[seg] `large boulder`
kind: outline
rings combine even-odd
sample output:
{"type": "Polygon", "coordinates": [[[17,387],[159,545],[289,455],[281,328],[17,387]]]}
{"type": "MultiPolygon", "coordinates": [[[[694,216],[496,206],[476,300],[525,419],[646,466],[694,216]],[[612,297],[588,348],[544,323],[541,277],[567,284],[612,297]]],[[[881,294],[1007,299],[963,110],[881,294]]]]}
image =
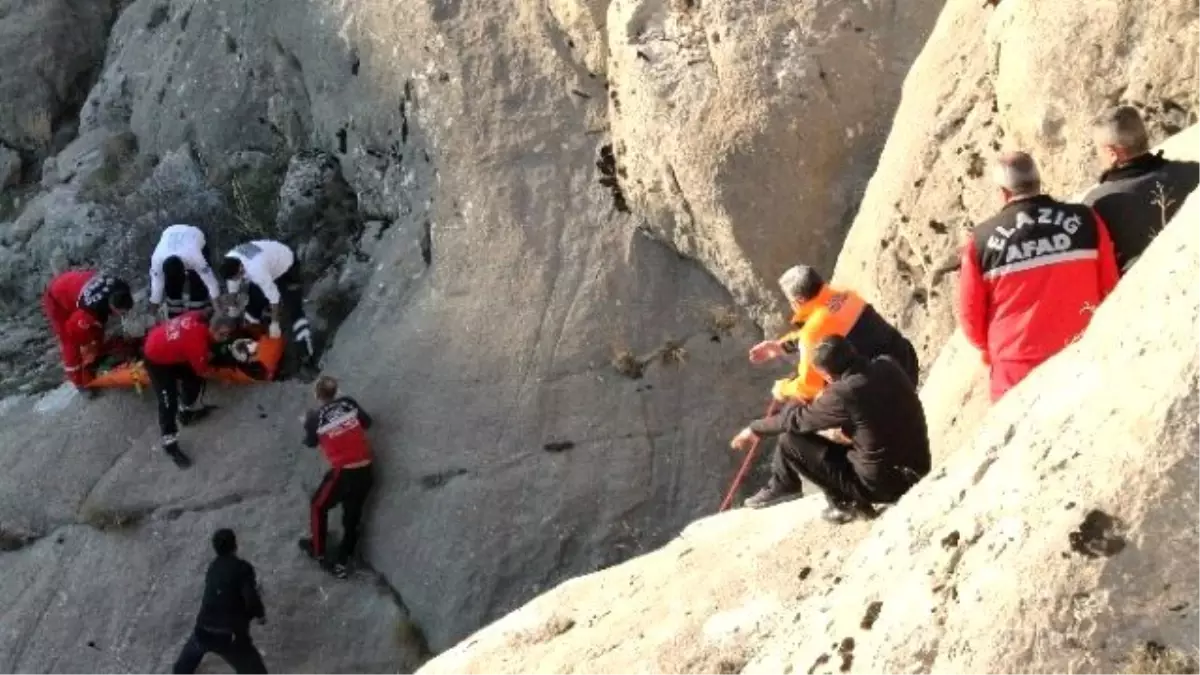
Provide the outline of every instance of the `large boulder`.
{"type": "Polygon", "coordinates": [[[892,112],[899,99],[901,79],[918,52],[943,3],[925,0],[903,3],[791,3],[721,0],[699,3],[664,0],[615,0],[609,8],[608,109],[614,146],[600,161],[606,163],[618,207],[644,213],[655,232],[684,254],[699,260],[764,324],[773,325],[781,305],[774,279],[787,267],[803,260],[828,274],[885,139],[892,112]]]}
{"type": "Polygon", "coordinates": [[[102,63],[109,28],[117,12],[118,0],[1,0],[0,5],[0,95],[0,140],[12,148],[34,155],[44,156],[53,147],[57,131],[76,115],[102,63]]]}
{"type": "Polygon", "coordinates": [[[1019,148],[1031,152],[1041,165],[1046,188],[1054,195],[1071,196],[1098,174],[1089,135],[1091,119],[1106,106],[1126,102],[1142,107],[1158,140],[1196,121],[1197,53],[1200,49],[1196,3],[1180,0],[1105,3],[1083,12],[1075,4],[1005,0],[993,8],[973,0],[950,0],[907,77],[893,129],[838,260],[835,281],[862,291],[911,338],[925,364],[929,365],[953,329],[958,247],[972,227],[999,209],[998,194],[984,176],[987,161],[1003,148],[1019,148]]]}
{"type": "Polygon", "coordinates": [[[1100,307],[1082,339],[1032,373],[991,410],[974,438],[884,517],[845,564],[842,583],[826,597],[805,604],[792,629],[777,636],[746,672],[865,672],[1131,672],[1129,660],[1140,651],[1181,654],[1194,665],[1194,640],[1200,625],[1197,607],[1198,413],[1200,275],[1194,262],[1200,251],[1194,232],[1200,224],[1200,195],[1193,195],[1107,302],[1100,307]],[[864,610],[878,606],[871,629],[859,625],[864,610]],[[1145,311],[1146,297],[1156,298],[1153,310],[1145,311]],[[841,655],[828,646],[848,644],[841,655]]]}
{"type": "Polygon", "coordinates": [[[0,669],[16,672],[166,672],[191,629],[200,600],[204,570],[212,555],[209,539],[216,528],[232,527],[239,537],[240,553],[257,567],[270,623],[253,629],[269,668],[284,672],[383,672],[416,667],[425,648],[395,592],[370,569],[360,569],[347,581],[336,581],[302,556],[294,542],[308,527],[308,495],[322,475],[317,453],[295,448],[305,387],[279,385],[235,392],[216,388],[214,401],[222,406],[211,423],[187,428],[181,442],[197,463],[183,474],[157,449],[152,401],[131,391],[111,391],[95,401],[84,401],[66,384],[45,397],[5,399],[0,406],[0,460],[6,468],[0,493],[0,587],[8,601],[0,618],[0,669]],[[319,644],[341,644],[345,649],[313,649],[319,644]]]}

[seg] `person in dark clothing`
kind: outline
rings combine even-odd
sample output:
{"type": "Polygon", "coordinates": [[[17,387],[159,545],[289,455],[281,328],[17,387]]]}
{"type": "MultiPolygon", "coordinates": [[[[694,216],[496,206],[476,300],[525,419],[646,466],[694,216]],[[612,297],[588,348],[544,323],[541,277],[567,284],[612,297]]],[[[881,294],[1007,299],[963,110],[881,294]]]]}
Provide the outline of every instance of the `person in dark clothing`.
{"type": "Polygon", "coordinates": [[[1098,156],[1106,167],[1097,184],[1083,197],[1083,203],[1092,207],[1108,225],[1121,274],[1127,272],[1200,182],[1200,163],[1166,160],[1162,152],[1152,153],[1149,138],[1142,118],[1137,109],[1131,106],[1120,106],[1106,110],[1094,122],[1094,138],[1098,156]]]}
{"type": "Polygon", "coordinates": [[[319,407],[308,412],[304,424],[304,442],[307,447],[320,447],[331,467],[312,497],[310,517],[311,537],[299,540],[301,550],[327,567],[337,578],[347,578],[347,566],[357,547],[363,510],[373,483],[371,449],[365,432],[372,424],[372,418],[352,397],[339,395],[338,382],[330,376],[322,376],[314,383],[314,391],[319,407]],[[329,511],[339,503],[342,507],[343,535],[337,557],[331,561],[326,561],[327,520],[329,511]]]}
{"type": "Polygon", "coordinates": [[[744,451],[761,436],[779,436],[769,485],[745,502],[747,507],[760,508],[798,497],[801,493],[801,476],[823,489],[829,504],[824,517],[835,522],[846,522],[858,514],[872,515],[874,503],[894,503],[928,472],[932,466],[924,410],[911,381],[890,356],[880,356],[867,363],[845,337],[831,335],[817,344],[813,357],[815,369],[830,383],[811,404],[789,406],[776,415],[754,421],[733,439],[731,446],[744,451]],[[837,429],[851,440],[849,447],[827,440],[820,432],[837,429]]]}
{"type": "Polygon", "coordinates": [[[217,556],[209,566],[206,574],[204,594],[193,632],[174,664],[173,673],[194,673],[205,655],[211,651],[221,657],[238,673],[267,673],[266,666],[250,635],[250,622],[257,619],[260,624],[266,622],[265,611],[258,589],[255,571],[251,564],[237,557],[236,537],[232,530],[220,529],[213,535],[212,544],[217,556]]]}

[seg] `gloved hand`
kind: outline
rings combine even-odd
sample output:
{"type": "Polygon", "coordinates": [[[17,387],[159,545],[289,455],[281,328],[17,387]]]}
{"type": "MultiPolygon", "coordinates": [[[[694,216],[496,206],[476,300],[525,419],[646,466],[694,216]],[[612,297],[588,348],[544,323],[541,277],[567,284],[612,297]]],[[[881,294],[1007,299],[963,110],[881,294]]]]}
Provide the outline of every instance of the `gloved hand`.
{"type": "Polygon", "coordinates": [[[273,339],[279,339],[282,335],[281,329],[278,321],[272,321],[269,327],[268,331],[269,337],[273,339]]]}

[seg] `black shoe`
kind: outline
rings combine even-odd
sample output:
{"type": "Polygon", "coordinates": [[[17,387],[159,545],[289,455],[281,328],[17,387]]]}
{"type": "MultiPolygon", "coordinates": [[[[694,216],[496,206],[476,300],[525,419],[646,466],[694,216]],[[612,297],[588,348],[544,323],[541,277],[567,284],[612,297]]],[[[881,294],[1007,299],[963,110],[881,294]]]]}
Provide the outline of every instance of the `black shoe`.
{"type": "Polygon", "coordinates": [[[329,569],[330,573],[335,577],[339,579],[346,579],[349,575],[349,570],[347,565],[343,563],[334,563],[329,569]]]}
{"type": "Polygon", "coordinates": [[[176,465],[179,469],[187,469],[192,465],[192,461],[180,449],[176,443],[172,443],[164,446],[164,450],[176,465]]]}
{"type": "Polygon", "coordinates": [[[197,423],[210,415],[218,406],[212,405],[205,405],[200,408],[193,410],[182,410],[178,415],[178,420],[181,426],[188,426],[197,423]]]}
{"type": "Polygon", "coordinates": [[[743,502],[743,506],[754,509],[765,508],[800,498],[802,494],[802,488],[789,489],[781,488],[773,481],[743,502]]]}
{"type": "Polygon", "coordinates": [[[305,555],[314,560],[319,562],[323,562],[323,557],[316,555],[313,546],[313,542],[311,538],[300,538],[297,543],[299,548],[305,555]]]}

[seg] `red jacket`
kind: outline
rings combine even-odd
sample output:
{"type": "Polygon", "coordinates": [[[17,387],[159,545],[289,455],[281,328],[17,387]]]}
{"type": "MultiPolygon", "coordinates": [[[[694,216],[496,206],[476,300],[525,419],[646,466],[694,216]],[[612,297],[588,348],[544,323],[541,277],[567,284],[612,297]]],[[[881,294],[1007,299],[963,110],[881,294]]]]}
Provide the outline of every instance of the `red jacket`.
{"type": "Polygon", "coordinates": [[[305,444],[309,447],[319,446],[332,467],[338,469],[351,465],[370,461],[372,457],[365,431],[372,425],[372,419],[352,397],[342,396],[316,409],[308,412],[305,421],[305,444]]]}
{"type": "Polygon", "coordinates": [[[205,375],[209,367],[211,340],[207,323],[203,311],[189,312],[155,326],[149,331],[144,344],[143,352],[147,362],[160,366],[188,364],[197,375],[205,375]]]}
{"type": "Polygon", "coordinates": [[[80,297],[85,287],[96,276],[96,272],[88,270],[73,270],[60,274],[51,280],[43,296],[43,309],[54,333],[60,342],[64,369],[70,381],[77,385],[84,385],[87,379],[85,365],[96,358],[104,339],[104,324],[90,311],[79,306],[80,297]]]}
{"type": "Polygon", "coordinates": [[[1033,368],[1067,346],[1085,329],[1098,305],[1115,287],[1119,276],[1113,246],[1105,222],[1088,206],[1059,202],[1045,195],[1011,201],[997,215],[978,226],[963,250],[959,291],[960,320],[964,333],[993,366],[993,399],[1017,382],[997,383],[997,367],[1014,364],[1033,368]]]}

